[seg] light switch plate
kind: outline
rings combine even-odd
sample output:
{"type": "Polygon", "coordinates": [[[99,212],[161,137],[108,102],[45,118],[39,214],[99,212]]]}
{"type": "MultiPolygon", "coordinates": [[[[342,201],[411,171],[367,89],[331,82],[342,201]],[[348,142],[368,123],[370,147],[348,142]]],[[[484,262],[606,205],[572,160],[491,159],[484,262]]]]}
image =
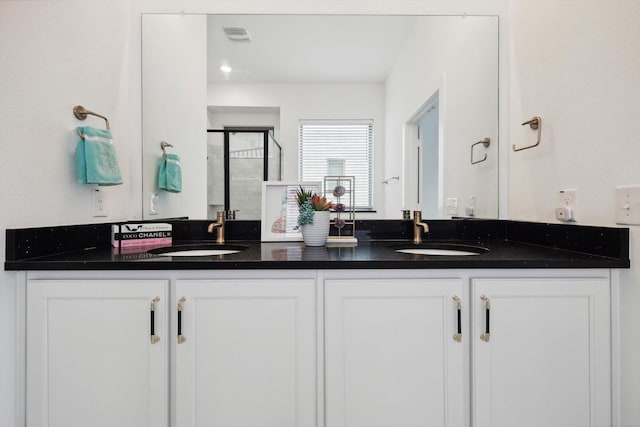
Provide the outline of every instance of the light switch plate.
{"type": "Polygon", "coordinates": [[[98,186],[94,186],[92,190],[92,201],[93,217],[104,217],[108,216],[108,210],[107,195],[106,190],[98,186]]]}
{"type": "Polygon", "coordinates": [[[633,225],[640,225],[640,185],[636,185],[634,186],[622,186],[616,187],[615,208],[615,222],[618,224],[633,225]]]}
{"type": "Polygon", "coordinates": [[[150,194],[149,205],[149,214],[152,215],[157,215],[158,213],[158,209],[159,195],[156,193],[152,193],[150,194]]]}
{"type": "Polygon", "coordinates": [[[447,215],[451,215],[454,216],[458,215],[458,201],[457,197],[451,197],[446,199],[446,211],[447,215]]]}

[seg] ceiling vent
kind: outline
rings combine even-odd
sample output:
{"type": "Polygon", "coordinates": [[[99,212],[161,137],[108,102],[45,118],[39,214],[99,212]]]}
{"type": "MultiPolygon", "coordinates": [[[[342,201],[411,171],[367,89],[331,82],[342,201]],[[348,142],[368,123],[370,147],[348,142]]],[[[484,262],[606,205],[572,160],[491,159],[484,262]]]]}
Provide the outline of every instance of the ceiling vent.
{"type": "Polygon", "coordinates": [[[223,29],[225,34],[229,40],[234,41],[251,41],[250,35],[246,28],[240,27],[224,27],[223,29]]]}

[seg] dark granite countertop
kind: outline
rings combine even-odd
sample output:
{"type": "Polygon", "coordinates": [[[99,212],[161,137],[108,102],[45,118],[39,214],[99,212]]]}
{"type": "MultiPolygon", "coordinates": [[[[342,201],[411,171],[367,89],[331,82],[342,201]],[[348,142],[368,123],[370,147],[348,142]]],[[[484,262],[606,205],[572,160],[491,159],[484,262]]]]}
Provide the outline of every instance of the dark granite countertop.
{"type": "MultiPolygon", "coordinates": [[[[230,269],[401,269],[552,268],[626,268],[630,266],[628,251],[628,228],[591,227],[492,220],[452,220],[429,221],[431,230],[424,242],[468,245],[489,249],[482,254],[456,256],[400,254],[390,247],[401,244],[412,247],[409,237],[411,222],[399,221],[362,221],[357,224],[358,246],[305,247],[302,242],[286,242],[268,243],[255,240],[256,228],[259,236],[259,222],[228,222],[228,235],[234,238],[226,243],[245,246],[245,251],[227,255],[173,257],[149,253],[147,248],[136,249],[130,253],[122,253],[110,246],[109,225],[101,224],[30,229],[7,230],[7,257],[4,270],[177,270],[230,269]]],[[[200,244],[215,245],[210,235],[201,232],[210,221],[176,220],[174,224],[174,244],[200,244]]]]}

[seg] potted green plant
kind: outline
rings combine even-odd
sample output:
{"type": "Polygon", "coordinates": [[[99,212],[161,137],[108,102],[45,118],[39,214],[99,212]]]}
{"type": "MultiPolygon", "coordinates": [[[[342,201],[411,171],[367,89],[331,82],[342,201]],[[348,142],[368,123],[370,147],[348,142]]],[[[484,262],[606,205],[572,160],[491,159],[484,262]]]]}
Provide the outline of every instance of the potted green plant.
{"type": "Polygon", "coordinates": [[[330,221],[330,214],[329,210],[334,207],[333,203],[327,200],[324,196],[320,196],[314,191],[306,190],[301,186],[296,192],[296,198],[299,212],[297,224],[301,230],[305,245],[310,246],[323,246],[326,242],[329,233],[330,221]]]}

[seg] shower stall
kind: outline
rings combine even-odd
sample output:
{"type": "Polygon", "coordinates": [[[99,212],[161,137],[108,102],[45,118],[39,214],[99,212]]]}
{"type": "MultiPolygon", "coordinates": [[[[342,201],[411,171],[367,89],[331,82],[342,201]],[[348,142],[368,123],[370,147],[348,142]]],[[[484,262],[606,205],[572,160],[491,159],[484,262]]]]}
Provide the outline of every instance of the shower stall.
{"type": "Polygon", "coordinates": [[[223,129],[208,129],[207,148],[207,191],[208,219],[215,219],[217,210],[226,210],[228,218],[247,220],[261,220],[262,181],[281,181],[281,147],[274,137],[272,128],[225,128],[223,129]]]}

